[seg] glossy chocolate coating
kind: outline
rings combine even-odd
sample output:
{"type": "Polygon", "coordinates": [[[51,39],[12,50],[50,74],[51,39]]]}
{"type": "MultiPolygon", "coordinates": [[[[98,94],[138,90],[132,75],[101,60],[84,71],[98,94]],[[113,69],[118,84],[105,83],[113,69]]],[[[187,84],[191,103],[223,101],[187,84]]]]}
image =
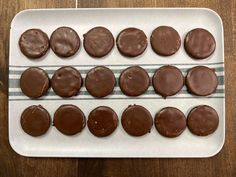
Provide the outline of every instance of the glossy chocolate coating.
{"type": "Polygon", "coordinates": [[[85,117],[83,113],[78,107],[74,105],[67,104],[59,107],[56,111],[54,115],[53,125],[62,133],[66,135],[73,135],[78,133],[82,131],[86,124],[86,122],[85,117]]]}
{"type": "Polygon", "coordinates": [[[114,38],[111,32],[107,29],[103,27],[95,27],[90,30],[85,34],[84,35],[84,40],[83,44],[86,51],[90,56],[99,58],[104,56],[108,54],[112,49],[114,45],[114,38]]]}
{"type": "Polygon", "coordinates": [[[204,59],[208,57],[215,51],[216,43],[214,38],[212,34],[208,31],[204,29],[200,28],[196,28],[187,33],[186,38],[185,36],[184,46],[186,51],[192,58],[197,59],[204,59]]]}
{"type": "Polygon", "coordinates": [[[37,29],[28,29],[30,30],[26,30],[21,36],[19,40],[19,46],[22,53],[27,57],[31,59],[36,59],[41,57],[44,55],[45,55],[49,48],[49,40],[47,34],[42,31],[43,30],[37,29]]]}
{"type": "Polygon", "coordinates": [[[117,127],[118,125],[118,117],[114,110],[109,107],[105,106],[99,106],[92,111],[90,112],[87,123],[89,129],[92,134],[98,137],[104,137],[109,135],[112,134],[117,127]]]}
{"type": "Polygon", "coordinates": [[[209,68],[205,66],[196,66],[189,70],[186,77],[186,85],[189,92],[195,95],[202,96],[206,96],[211,94],[215,92],[217,88],[218,82],[217,76],[214,71],[214,70],[209,68]]]}
{"type": "Polygon", "coordinates": [[[164,66],[160,67],[162,68],[157,69],[152,79],[153,86],[156,92],[165,98],[168,96],[170,96],[174,95],[180,91],[184,84],[184,78],[180,70],[173,66],[168,65],[164,66]]]}
{"type": "Polygon", "coordinates": [[[82,78],[79,71],[72,67],[68,66],[63,66],[65,67],[62,67],[56,71],[55,72],[52,78],[51,83],[53,89],[56,94],[62,97],[69,97],[74,96],[78,94],[82,85],[82,78]]]}
{"type": "Polygon", "coordinates": [[[30,67],[22,73],[20,80],[20,87],[23,93],[27,96],[33,98],[38,98],[46,94],[50,86],[50,82],[49,78],[47,74],[43,69],[36,67],[30,67]]]}
{"type": "Polygon", "coordinates": [[[153,30],[150,40],[153,51],[160,55],[164,56],[168,56],[172,55],[177,52],[180,47],[181,43],[181,41],[180,37],[178,33],[174,28],[167,26],[160,26],[153,30]]]}
{"type": "Polygon", "coordinates": [[[147,46],[147,38],[145,34],[142,30],[135,28],[126,28],[120,32],[116,40],[116,42],[119,52],[125,56],[130,57],[135,57],[143,53],[145,50],[147,46]]]}
{"type": "Polygon", "coordinates": [[[92,96],[97,97],[104,97],[110,94],[113,90],[116,83],[116,81],[115,77],[113,73],[109,68],[102,66],[98,66],[96,67],[91,69],[87,74],[85,80],[85,86],[87,90],[92,96]]]}
{"type": "Polygon", "coordinates": [[[32,136],[40,136],[46,133],[50,126],[50,116],[46,109],[45,109],[40,105],[33,105],[31,106],[30,106],[23,111],[20,122],[23,130],[24,130],[24,132],[32,136]]]}
{"type": "Polygon", "coordinates": [[[144,93],[148,88],[150,84],[150,79],[148,73],[142,68],[138,66],[132,66],[134,67],[129,67],[122,71],[122,72],[119,78],[119,85],[121,90],[125,95],[130,96],[138,96],[144,93]]]}
{"type": "Polygon", "coordinates": [[[219,118],[217,113],[216,110],[211,107],[207,105],[201,105],[193,108],[188,115],[187,122],[189,130],[194,134],[200,136],[206,136],[213,133],[217,129],[219,122],[219,118]]]}
{"type": "Polygon", "coordinates": [[[153,124],[153,120],[151,115],[149,111],[145,108],[141,106],[137,105],[131,105],[126,108],[122,115],[121,122],[124,129],[127,133],[133,136],[140,136],[144,135],[149,132],[150,133],[153,124]]]}
{"type": "Polygon", "coordinates": [[[77,52],[80,47],[80,39],[76,31],[71,28],[67,27],[59,27],[61,28],[57,28],[52,34],[50,38],[50,45],[55,54],[61,57],[69,57],[73,55],[77,52]]]}
{"type": "Polygon", "coordinates": [[[172,107],[168,107],[161,109],[155,116],[155,120],[154,120],[157,131],[162,135],[166,137],[176,137],[178,136],[185,130],[186,126],[186,120],[185,116],[181,111],[176,108],[172,107]]]}

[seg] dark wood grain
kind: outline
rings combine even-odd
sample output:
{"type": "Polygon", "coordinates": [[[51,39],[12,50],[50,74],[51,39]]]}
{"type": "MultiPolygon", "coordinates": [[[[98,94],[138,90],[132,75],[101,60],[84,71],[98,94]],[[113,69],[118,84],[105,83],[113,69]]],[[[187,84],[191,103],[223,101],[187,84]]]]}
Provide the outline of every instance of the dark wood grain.
{"type": "Polygon", "coordinates": [[[11,20],[17,12],[28,8],[75,7],[75,1],[71,0],[59,1],[61,0],[7,0],[9,1],[0,0],[0,92],[0,177],[31,177],[35,176],[40,177],[54,177],[58,176],[65,177],[73,177],[77,176],[82,177],[144,177],[208,177],[236,177],[236,68],[236,2],[229,0],[222,1],[218,0],[180,0],[176,1],[166,0],[122,0],[118,1],[104,0],[82,0],[78,1],[78,7],[170,7],[207,7],[216,11],[221,17],[224,23],[225,43],[225,63],[226,85],[226,137],[225,144],[220,153],[213,157],[202,159],[123,159],[94,159],[46,158],[31,158],[23,157],[15,153],[11,148],[8,141],[7,104],[8,51],[9,35],[9,29],[11,20]]]}

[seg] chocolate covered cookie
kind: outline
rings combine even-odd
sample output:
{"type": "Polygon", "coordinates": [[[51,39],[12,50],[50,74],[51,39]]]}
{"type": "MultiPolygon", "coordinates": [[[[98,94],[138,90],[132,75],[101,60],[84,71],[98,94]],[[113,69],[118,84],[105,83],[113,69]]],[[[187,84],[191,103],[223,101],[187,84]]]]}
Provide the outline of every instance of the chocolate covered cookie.
{"type": "Polygon", "coordinates": [[[78,94],[82,85],[83,80],[82,79],[80,72],[76,69],[72,67],[68,66],[63,66],[65,67],[62,67],[56,71],[55,72],[51,80],[51,84],[53,89],[56,94],[62,97],[69,97],[74,96],[78,94]]]}
{"type": "Polygon", "coordinates": [[[59,107],[56,111],[54,115],[53,125],[62,133],[66,135],[73,135],[78,133],[82,131],[86,124],[86,122],[84,114],[77,106],[69,104],[67,104],[59,107]]]}
{"type": "Polygon", "coordinates": [[[119,85],[121,90],[125,95],[130,96],[138,96],[144,93],[148,88],[150,84],[150,79],[148,73],[142,68],[138,66],[133,66],[131,67],[126,68],[128,69],[123,70],[119,78],[119,85]]]}
{"type": "Polygon", "coordinates": [[[30,30],[26,30],[21,36],[19,40],[19,46],[22,53],[27,57],[31,59],[36,59],[41,57],[44,55],[45,55],[49,48],[49,40],[47,34],[42,31],[43,30],[37,29],[28,29],[30,30]]]}
{"type": "Polygon", "coordinates": [[[85,49],[88,54],[93,57],[98,58],[102,57],[108,54],[112,49],[114,45],[114,38],[111,32],[107,29],[103,27],[95,27],[90,30],[85,34],[84,35],[84,43],[83,41],[84,47],[85,49]]]}
{"type": "Polygon", "coordinates": [[[113,133],[117,127],[118,125],[118,117],[114,110],[109,107],[105,106],[99,106],[90,112],[87,123],[89,129],[92,134],[98,137],[104,137],[109,135],[113,133]]]}
{"type": "Polygon", "coordinates": [[[165,98],[168,96],[170,96],[174,95],[180,91],[184,84],[184,76],[183,76],[181,71],[176,67],[169,65],[165,65],[167,66],[162,66],[161,68],[157,69],[152,79],[152,83],[155,91],[163,97],[165,98]]]}
{"type": "Polygon", "coordinates": [[[176,137],[178,136],[185,130],[186,126],[186,120],[185,116],[181,111],[176,108],[172,107],[168,107],[161,109],[155,116],[155,120],[154,120],[157,131],[162,135],[166,137],[176,137]]]}
{"type": "Polygon", "coordinates": [[[214,38],[212,34],[208,31],[204,29],[200,28],[196,28],[187,33],[186,38],[185,36],[184,46],[186,51],[192,58],[197,59],[204,59],[210,56],[214,52],[216,47],[216,43],[214,38]]]}
{"type": "Polygon", "coordinates": [[[150,132],[153,124],[153,120],[151,115],[149,111],[145,108],[139,105],[131,105],[126,108],[122,115],[121,122],[124,129],[127,133],[133,136],[140,136],[144,135],[149,132],[150,132]]]}
{"type": "Polygon", "coordinates": [[[48,75],[43,69],[36,67],[30,67],[23,72],[20,78],[20,87],[23,93],[27,96],[33,98],[38,98],[46,94],[50,86],[50,81],[48,75]]]}
{"type": "Polygon", "coordinates": [[[117,47],[120,53],[125,56],[130,57],[135,57],[142,54],[145,50],[147,46],[147,38],[145,34],[142,30],[135,28],[126,28],[120,32],[116,40],[117,47]]]}
{"type": "Polygon", "coordinates": [[[115,77],[113,73],[109,68],[102,66],[98,66],[96,67],[91,69],[87,74],[85,80],[85,86],[87,90],[92,96],[97,97],[104,97],[110,94],[113,90],[115,86],[116,82],[116,81],[115,77]]]}
{"type": "Polygon", "coordinates": [[[63,26],[56,29],[52,34],[50,38],[50,45],[55,54],[59,56],[60,57],[69,57],[73,55],[79,50],[80,46],[80,39],[76,31],[69,27],[67,27],[63,26]]]}
{"type": "Polygon", "coordinates": [[[177,52],[180,47],[181,43],[181,41],[180,37],[178,33],[174,28],[167,26],[160,26],[153,30],[150,40],[153,51],[159,55],[165,56],[169,56],[172,55],[177,52]]]}
{"type": "Polygon", "coordinates": [[[217,88],[218,84],[218,80],[217,76],[214,71],[214,69],[211,69],[205,66],[196,66],[189,70],[186,77],[186,85],[189,92],[195,95],[202,96],[206,96],[211,94],[215,92],[217,88]]]}
{"type": "Polygon", "coordinates": [[[219,118],[217,113],[216,110],[211,107],[207,105],[201,105],[194,107],[189,113],[187,119],[187,124],[190,131],[194,134],[200,136],[206,136],[215,132],[218,126],[219,122],[219,118]]]}
{"type": "Polygon", "coordinates": [[[21,126],[25,133],[26,133],[32,136],[37,137],[35,136],[40,136],[46,133],[50,126],[50,116],[46,109],[45,109],[40,105],[33,105],[31,106],[30,106],[24,110],[21,116],[21,121],[20,119],[21,126]]]}

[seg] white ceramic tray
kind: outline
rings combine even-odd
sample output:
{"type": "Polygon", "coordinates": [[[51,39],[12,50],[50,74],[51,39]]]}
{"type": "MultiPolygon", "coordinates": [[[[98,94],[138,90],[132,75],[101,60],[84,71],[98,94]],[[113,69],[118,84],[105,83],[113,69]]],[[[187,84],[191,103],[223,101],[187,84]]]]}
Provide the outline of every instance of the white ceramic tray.
{"type": "Polygon", "coordinates": [[[224,87],[224,47],[223,28],[221,19],[215,12],[209,9],[201,8],[130,8],[128,9],[50,9],[30,10],[22,11],[15,16],[11,24],[10,37],[9,76],[9,140],[12,147],[16,152],[24,156],[51,157],[173,157],[209,157],[214,155],[219,152],[224,143],[225,131],[225,113],[224,106],[225,102],[224,87]],[[220,83],[215,94],[208,97],[196,97],[187,93],[185,86],[180,93],[174,96],[163,99],[159,95],[155,94],[151,86],[143,96],[131,98],[123,95],[118,86],[115,89],[114,93],[104,99],[94,99],[87,92],[83,86],[80,95],[67,99],[63,99],[57,96],[50,90],[48,95],[38,100],[31,100],[22,94],[19,85],[19,79],[22,72],[27,68],[31,66],[38,66],[46,70],[51,78],[54,71],[61,66],[70,65],[79,69],[83,77],[90,68],[99,65],[106,65],[114,71],[116,78],[118,78],[121,70],[132,65],[139,65],[146,69],[151,77],[156,69],[165,64],[171,64],[180,68],[185,75],[187,69],[197,65],[205,65],[215,69],[220,83]],[[20,116],[23,110],[28,106],[34,104],[40,104],[46,108],[52,117],[56,109],[62,104],[68,103],[74,104],[80,107],[87,116],[91,110],[100,105],[106,105],[112,107],[120,117],[123,110],[130,104],[139,104],[145,106],[153,115],[162,108],[168,106],[173,106],[178,108],[183,111],[186,116],[190,109],[197,105],[204,104],[210,105],[217,110],[220,119],[218,129],[212,135],[205,137],[200,137],[192,135],[187,128],[182,135],[176,138],[166,138],[160,135],[153,126],[151,133],[141,137],[132,137],[125,133],[120,123],[116,130],[112,135],[105,138],[98,138],[93,136],[89,131],[87,127],[81,133],[74,136],[66,136],[57,131],[55,127],[51,127],[45,135],[37,138],[32,137],[23,132],[20,125],[20,116]],[[26,30],[30,28],[39,28],[46,32],[49,36],[57,27],[64,26],[69,26],[75,29],[78,33],[81,39],[83,39],[83,34],[95,26],[103,26],[109,29],[113,34],[115,38],[121,30],[127,27],[136,27],[142,29],[149,38],[153,29],[161,25],[166,25],[174,27],[180,34],[182,41],[187,32],[194,28],[200,27],[209,30],[215,38],[217,46],[214,54],[207,59],[202,61],[193,60],[186,54],[182,45],[177,53],[170,57],[162,57],[155,54],[152,50],[149,44],[144,54],[134,59],[131,59],[121,56],[115,46],[109,55],[102,59],[94,59],[89,56],[82,47],[78,53],[69,59],[62,59],[58,57],[50,50],[43,59],[36,61],[27,59],[20,51],[18,45],[18,40],[21,34],[26,30]]]}

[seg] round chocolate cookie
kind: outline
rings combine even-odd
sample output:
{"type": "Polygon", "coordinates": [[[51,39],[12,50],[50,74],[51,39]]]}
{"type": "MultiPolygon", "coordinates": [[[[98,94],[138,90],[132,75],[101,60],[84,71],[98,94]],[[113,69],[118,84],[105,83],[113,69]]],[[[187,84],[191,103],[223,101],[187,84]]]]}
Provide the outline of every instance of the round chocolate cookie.
{"type": "Polygon", "coordinates": [[[51,80],[51,84],[53,89],[56,94],[62,97],[69,97],[77,95],[79,92],[83,81],[79,71],[76,69],[72,67],[68,66],[63,66],[65,67],[62,67],[56,71],[55,72],[51,80]]]}
{"type": "Polygon", "coordinates": [[[116,83],[116,81],[115,77],[113,73],[109,68],[102,66],[98,66],[96,67],[91,69],[87,74],[85,80],[85,86],[87,90],[92,96],[97,97],[104,97],[110,94],[113,90],[116,83]]]}
{"type": "Polygon", "coordinates": [[[146,134],[146,133],[150,132],[153,124],[153,120],[151,115],[149,111],[145,108],[141,106],[137,105],[131,105],[126,108],[122,115],[121,122],[124,129],[127,133],[133,136],[141,136],[146,134]]]}
{"type": "Polygon", "coordinates": [[[67,27],[59,27],[61,28],[57,28],[52,34],[50,38],[50,45],[55,54],[59,56],[60,57],[69,57],[73,55],[77,52],[80,47],[80,39],[76,31],[71,28],[67,27]]]}
{"type": "Polygon", "coordinates": [[[44,55],[45,55],[49,48],[49,40],[47,34],[42,31],[43,30],[37,29],[28,29],[30,30],[26,30],[21,36],[19,40],[19,46],[22,53],[27,57],[31,59],[36,59],[41,57],[44,55]]]}
{"type": "Polygon", "coordinates": [[[174,95],[180,91],[184,84],[184,76],[183,76],[181,71],[176,67],[168,65],[164,66],[160,67],[162,68],[157,69],[154,75],[153,76],[152,81],[154,89],[156,92],[165,98],[168,96],[170,96],[174,95]]]}
{"type": "Polygon", "coordinates": [[[178,136],[185,130],[186,126],[186,120],[185,116],[179,109],[172,107],[168,107],[161,109],[155,116],[155,120],[154,120],[157,131],[162,135],[166,137],[176,137],[178,136]]]}
{"type": "Polygon", "coordinates": [[[217,76],[214,71],[214,70],[209,68],[205,66],[196,66],[189,70],[186,77],[186,85],[189,92],[195,95],[202,96],[206,96],[211,94],[215,92],[217,88],[218,82],[217,76]]]}
{"type": "Polygon", "coordinates": [[[142,30],[135,28],[127,28],[120,32],[116,40],[116,42],[119,52],[125,56],[130,57],[135,57],[143,53],[145,50],[147,46],[147,38],[145,34],[142,30]]]}
{"type": "Polygon", "coordinates": [[[23,93],[27,96],[33,98],[38,98],[46,94],[50,86],[50,82],[49,78],[47,74],[43,69],[36,67],[30,67],[22,73],[20,80],[20,87],[23,93]]]}
{"type": "Polygon", "coordinates": [[[119,78],[119,85],[121,90],[125,95],[130,96],[138,96],[144,93],[148,88],[150,84],[150,79],[148,73],[142,68],[138,66],[132,66],[134,67],[129,67],[122,71],[122,72],[119,78]]]}
{"type": "Polygon", "coordinates": [[[186,51],[192,58],[197,59],[204,59],[208,57],[215,51],[216,43],[214,38],[212,34],[208,31],[204,29],[200,28],[196,28],[187,33],[186,38],[185,36],[184,46],[186,51]]]}
{"type": "Polygon", "coordinates": [[[56,110],[56,111],[54,115],[53,125],[62,133],[66,135],[72,135],[77,134],[77,133],[82,131],[82,130],[85,126],[86,122],[84,114],[77,106],[68,104],[66,104],[61,106],[56,110]]]}
{"type": "Polygon", "coordinates": [[[181,41],[180,37],[178,33],[174,28],[167,26],[160,26],[153,30],[150,40],[152,48],[154,51],[156,53],[163,56],[168,56],[172,55],[177,52],[180,47],[181,43],[181,41]]]}
{"type": "Polygon", "coordinates": [[[104,137],[109,135],[112,134],[117,127],[118,125],[118,117],[114,110],[109,107],[105,106],[99,106],[92,111],[90,112],[87,123],[89,129],[92,134],[98,137],[104,137]]]}
{"type": "Polygon", "coordinates": [[[190,131],[194,134],[200,136],[206,136],[213,133],[217,128],[219,123],[219,118],[217,113],[216,110],[211,107],[207,105],[201,105],[193,108],[188,115],[187,120],[187,124],[190,131]]]}
{"type": "Polygon", "coordinates": [[[108,54],[112,49],[114,45],[114,38],[111,32],[107,29],[103,27],[95,27],[90,30],[85,34],[84,35],[84,47],[86,51],[90,56],[99,58],[104,56],[108,54]]]}
{"type": "Polygon", "coordinates": [[[40,136],[46,133],[50,126],[50,116],[46,109],[45,109],[40,105],[33,105],[31,106],[30,106],[23,111],[20,122],[23,130],[24,130],[24,132],[32,136],[40,136]]]}

